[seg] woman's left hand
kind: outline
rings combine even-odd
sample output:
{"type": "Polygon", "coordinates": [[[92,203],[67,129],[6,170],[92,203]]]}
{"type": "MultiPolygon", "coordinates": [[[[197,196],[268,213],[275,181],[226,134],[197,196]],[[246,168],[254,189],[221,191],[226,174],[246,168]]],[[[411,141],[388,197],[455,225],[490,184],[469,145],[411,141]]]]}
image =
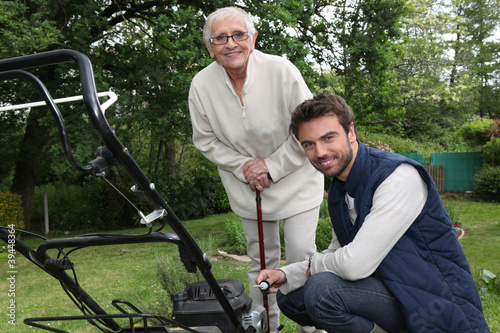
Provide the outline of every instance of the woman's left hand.
{"type": "Polygon", "coordinates": [[[268,177],[268,170],[264,160],[260,159],[255,159],[246,163],[243,170],[245,178],[249,184],[252,190],[253,191],[257,190],[262,191],[270,186],[271,181],[268,177]]]}

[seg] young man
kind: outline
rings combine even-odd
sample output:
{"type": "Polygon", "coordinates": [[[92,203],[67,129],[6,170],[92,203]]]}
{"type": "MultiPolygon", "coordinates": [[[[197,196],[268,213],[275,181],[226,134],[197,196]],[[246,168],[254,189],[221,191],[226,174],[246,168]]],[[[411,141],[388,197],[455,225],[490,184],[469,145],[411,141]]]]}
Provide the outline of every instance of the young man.
{"type": "Polygon", "coordinates": [[[290,130],[298,139],[312,165],[326,175],[333,178],[328,197],[329,211],[333,227],[332,243],[327,250],[315,254],[307,261],[291,264],[276,270],[263,270],[257,278],[256,283],[266,280],[271,284],[271,292],[278,292],[278,304],[283,313],[301,325],[310,325],[332,332],[489,332],[482,310],[481,302],[464,253],[453,231],[452,224],[430,176],[421,165],[400,155],[369,148],[358,140],[353,112],[343,99],[337,96],[321,94],[297,106],[292,116],[290,130]]]}

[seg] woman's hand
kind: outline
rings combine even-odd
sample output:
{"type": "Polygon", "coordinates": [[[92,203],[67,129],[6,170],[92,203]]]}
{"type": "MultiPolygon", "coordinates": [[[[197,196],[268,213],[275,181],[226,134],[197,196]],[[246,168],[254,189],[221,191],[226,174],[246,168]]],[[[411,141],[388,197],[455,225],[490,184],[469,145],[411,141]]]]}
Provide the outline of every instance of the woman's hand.
{"type": "Polygon", "coordinates": [[[252,191],[258,190],[262,191],[266,188],[270,187],[271,181],[268,176],[268,170],[264,160],[260,159],[255,159],[247,162],[244,166],[243,170],[245,178],[249,184],[252,191]]]}

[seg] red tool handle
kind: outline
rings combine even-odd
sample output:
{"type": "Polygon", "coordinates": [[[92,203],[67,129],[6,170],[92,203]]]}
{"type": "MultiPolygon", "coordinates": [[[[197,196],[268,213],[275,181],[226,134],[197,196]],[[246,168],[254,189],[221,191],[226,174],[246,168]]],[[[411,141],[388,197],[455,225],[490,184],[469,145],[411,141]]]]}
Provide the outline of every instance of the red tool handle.
{"type": "MultiPolygon", "coordinates": [[[[262,215],[260,191],[256,189],[256,198],[257,214],[258,230],[259,244],[260,256],[261,270],[266,269],[266,261],[264,244],[263,225],[262,215]]],[[[267,316],[268,328],[267,333],[269,333],[269,315],[268,302],[268,298],[267,294],[263,294],[263,305],[266,311],[267,316]]]]}

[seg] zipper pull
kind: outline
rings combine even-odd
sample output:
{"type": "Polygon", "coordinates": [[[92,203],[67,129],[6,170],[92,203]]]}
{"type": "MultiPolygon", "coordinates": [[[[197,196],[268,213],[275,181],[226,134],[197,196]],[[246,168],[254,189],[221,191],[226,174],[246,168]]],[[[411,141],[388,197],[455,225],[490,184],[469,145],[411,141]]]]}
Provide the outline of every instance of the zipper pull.
{"type": "Polygon", "coordinates": [[[245,108],[246,107],[242,106],[242,117],[243,119],[246,118],[245,108]]]}

